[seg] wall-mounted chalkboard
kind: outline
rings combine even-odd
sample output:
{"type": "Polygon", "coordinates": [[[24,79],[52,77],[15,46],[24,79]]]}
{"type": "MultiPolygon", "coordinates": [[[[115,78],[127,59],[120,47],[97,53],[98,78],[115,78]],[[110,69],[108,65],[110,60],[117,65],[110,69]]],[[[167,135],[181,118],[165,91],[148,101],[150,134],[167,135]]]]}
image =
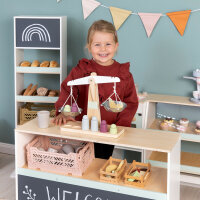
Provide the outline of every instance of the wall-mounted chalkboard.
{"type": "Polygon", "coordinates": [[[15,19],[15,23],[16,31],[15,29],[16,37],[16,47],[26,47],[47,48],[59,48],[60,46],[60,19],[44,18],[17,18],[15,19]]]}
{"type": "Polygon", "coordinates": [[[18,200],[25,200],[29,199],[34,200],[150,200],[150,199],[138,197],[111,192],[106,191],[102,190],[79,186],[63,183],[41,179],[25,176],[22,175],[18,175],[18,200]]]}

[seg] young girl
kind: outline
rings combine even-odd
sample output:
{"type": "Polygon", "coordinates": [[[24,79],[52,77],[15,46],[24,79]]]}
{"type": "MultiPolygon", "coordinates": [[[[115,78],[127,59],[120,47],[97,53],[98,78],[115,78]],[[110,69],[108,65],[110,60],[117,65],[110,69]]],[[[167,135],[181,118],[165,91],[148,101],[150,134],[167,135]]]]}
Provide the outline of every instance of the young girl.
{"type": "MultiPolygon", "coordinates": [[[[122,102],[126,102],[127,106],[122,112],[118,113],[109,112],[104,109],[104,107],[100,107],[101,116],[101,120],[106,120],[108,124],[115,124],[121,126],[125,126],[130,127],[133,118],[137,110],[138,104],[138,100],[132,75],[129,71],[130,63],[121,64],[114,60],[113,58],[119,46],[118,39],[115,28],[112,23],[103,20],[99,20],[92,24],[88,31],[87,42],[87,47],[89,52],[92,56],[92,60],[84,59],[80,60],[77,66],[73,68],[68,76],[61,85],[61,92],[58,100],[55,105],[56,109],[56,116],[53,122],[57,125],[61,125],[67,123],[67,121],[76,121],[71,117],[67,117],[62,114],[58,112],[59,108],[63,105],[70,93],[70,88],[67,84],[67,82],[76,79],[88,76],[93,72],[100,76],[111,76],[120,78],[120,82],[116,84],[116,90],[122,102]]],[[[83,116],[87,114],[88,92],[88,85],[81,85],[79,86],[73,86],[73,94],[75,98],[79,107],[83,109],[83,111],[80,115],[76,117],[76,120],[81,121],[83,116]]],[[[113,146],[109,145],[95,143],[95,157],[98,157],[108,159],[112,154],[113,146]]],[[[99,104],[103,103],[111,94],[113,91],[113,83],[108,83],[104,84],[98,84],[99,96],[99,104]]]]}

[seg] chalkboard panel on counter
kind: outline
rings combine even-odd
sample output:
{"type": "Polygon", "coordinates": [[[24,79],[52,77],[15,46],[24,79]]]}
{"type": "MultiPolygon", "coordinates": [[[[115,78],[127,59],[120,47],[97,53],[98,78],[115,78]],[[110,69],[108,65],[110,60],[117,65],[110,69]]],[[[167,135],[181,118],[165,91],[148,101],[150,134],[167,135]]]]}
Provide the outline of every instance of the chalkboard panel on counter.
{"type": "Polygon", "coordinates": [[[26,47],[45,48],[60,48],[60,19],[46,18],[16,18],[15,24],[16,36],[16,47],[26,47]]]}
{"type": "Polygon", "coordinates": [[[52,181],[36,178],[20,175],[18,175],[18,200],[25,200],[29,199],[34,200],[149,200],[149,199],[117,193],[96,189],[85,187],[74,185],[52,181]]]}

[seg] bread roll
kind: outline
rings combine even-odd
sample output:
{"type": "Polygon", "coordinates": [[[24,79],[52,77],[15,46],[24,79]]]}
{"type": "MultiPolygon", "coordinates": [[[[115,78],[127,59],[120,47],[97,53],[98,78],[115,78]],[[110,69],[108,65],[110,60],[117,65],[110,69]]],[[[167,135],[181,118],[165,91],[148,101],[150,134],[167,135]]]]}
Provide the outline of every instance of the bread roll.
{"type": "Polygon", "coordinates": [[[29,85],[26,89],[23,94],[25,96],[27,96],[29,92],[30,91],[33,84],[32,83],[30,84],[29,85]]]}
{"type": "Polygon", "coordinates": [[[50,62],[48,61],[43,61],[40,65],[40,67],[49,67],[50,62]]]}
{"type": "Polygon", "coordinates": [[[50,91],[48,96],[49,96],[53,97],[57,95],[57,92],[54,90],[52,90],[50,91]]]}
{"type": "Polygon", "coordinates": [[[51,61],[50,63],[50,67],[58,67],[58,65],[57,61],[51,61]]]}
{"type": "Polygon", "coordinates": [[[28,93],[27,96],[31,96],[36,90],[38,85],[36,85],[38,84],[34,85],[28,93]]]}
{"type": "Polygon", "coordinates": [[[40,62],[38,60],[34,60],[31,65],[31,67],[39,67],[40,66],[40,62]]]}
{"type": "Polygon", "coordinates": [[[31,63],[28,61],[22,61],[20,64],[20,66],[25,67],[30,67],[31,63]]]}
{"type": "Polygon", "coordinates": [[[48,90],[47,88],[41,87],[37,89],[37,92],[38,96],[45,96],[47,94],[48,90]]]}

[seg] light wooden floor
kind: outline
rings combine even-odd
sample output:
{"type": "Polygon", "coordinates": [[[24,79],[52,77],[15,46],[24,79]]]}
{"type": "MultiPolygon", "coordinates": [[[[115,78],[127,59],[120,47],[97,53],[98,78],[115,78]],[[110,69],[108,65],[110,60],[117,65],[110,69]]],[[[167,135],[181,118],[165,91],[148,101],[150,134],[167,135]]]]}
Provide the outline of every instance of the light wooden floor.
{"type": "MultiPolygon", "coordinates": [[[[15,200],[15,180],[14,178],[10,178],[10,174],[14,171],[14,157],[13,155],[1,154],[0,152],[0,200],[15,200]]],[[[183,186],[182,184],[181,189],[181,199],[179,200],[200,200],[200,188],[195,188],[187,186],[183,186]]]]}

